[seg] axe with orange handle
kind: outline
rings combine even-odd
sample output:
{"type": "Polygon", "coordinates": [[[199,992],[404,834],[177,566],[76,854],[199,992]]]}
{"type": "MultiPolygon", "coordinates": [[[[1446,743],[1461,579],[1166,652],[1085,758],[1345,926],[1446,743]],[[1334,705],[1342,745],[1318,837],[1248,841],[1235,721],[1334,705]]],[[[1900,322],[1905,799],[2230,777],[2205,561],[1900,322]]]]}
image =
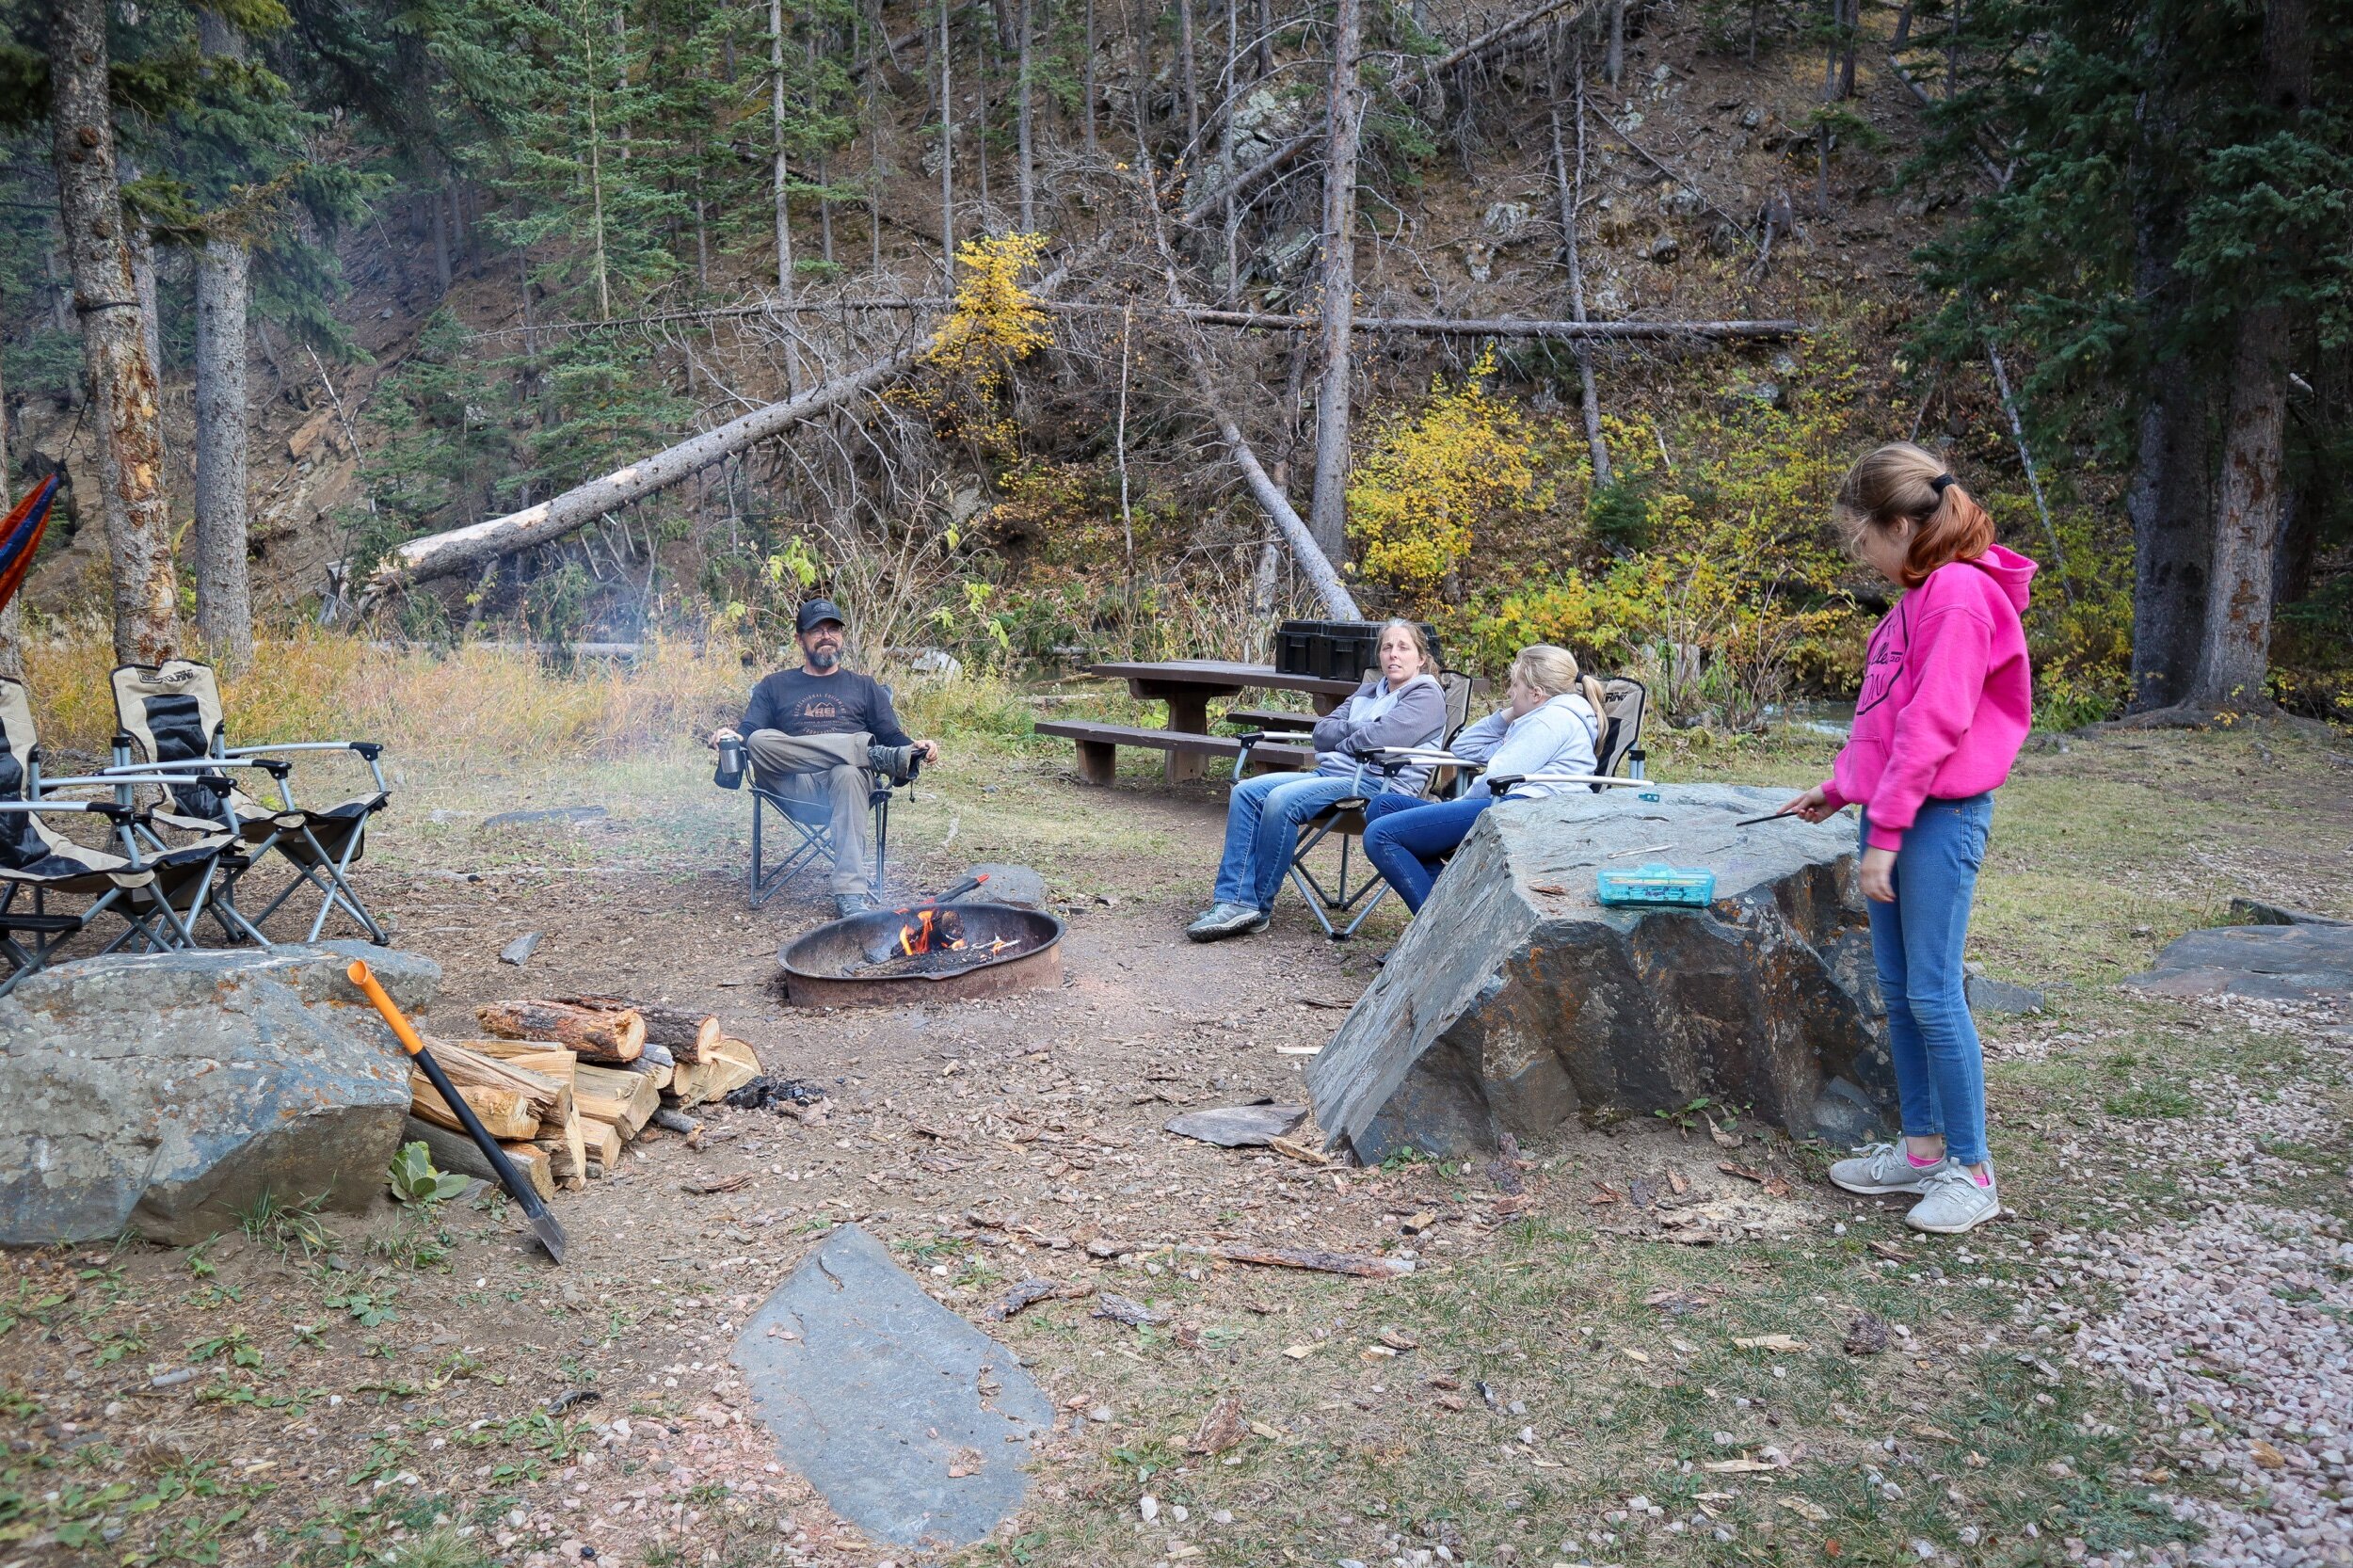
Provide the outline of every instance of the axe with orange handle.
{"type": "Polygon", "coordinates": [[[406,1052],[410,1056],[485,1155],[507,1192],[523,1210],[532,1230],[554,1261],[562,1263],[567,1244],[566,1234],[530,1184],[517,1170],[452,1084],[414,1030],[363,960],[353,959],[345,974],[377,1010],[406,1052]]]}

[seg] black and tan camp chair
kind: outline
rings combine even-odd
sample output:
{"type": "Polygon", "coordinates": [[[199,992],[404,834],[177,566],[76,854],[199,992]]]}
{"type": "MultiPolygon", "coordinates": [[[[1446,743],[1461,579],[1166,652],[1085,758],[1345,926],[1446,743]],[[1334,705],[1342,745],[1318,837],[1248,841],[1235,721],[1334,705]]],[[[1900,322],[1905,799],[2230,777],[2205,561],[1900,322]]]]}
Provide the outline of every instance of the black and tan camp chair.
{"type": "MultiPolygon", "coordinates": [[[[1647,690],[1641,682],[1627,677],[1616,677],[1604,680],[1604,727],[1596,747],[1596,774],[1612,777],[1630,763],[1636,768],[1633,776],[1641,777],[1641,740],[1647,711],[1647,690]]],[[[1592,787],[1596,792],[1608,786],[1595,785],[1592,787]]]]}
{"type": "Polygon", "coordinates": [[[363,853],[368,821],[390,802],[377,743],[356,741],[306,742],[234,746],[226,744],[222,705],[214,670],[198,661],[171,660],[159,666],[123,665],[111,678],[119,725],[109,776],[129,772],[176,772],[189,776],[169,786],[178,812],[153,816],[164,825],[201,831],[225,812],[233,819],[254,862],[273,852],[294,869],[295,878],[257,913],[234,917],[253,932],[306,886],[321,897],[304,941],[316,942],[331,911],[340,905],[360,924],[373,943],[387,945],[391,938],[367,909],[350,881],[350,869],[363,853]],[[354,754],[366,763],[376,790],[325,808],[303,807],[294,798],[293,765],[279,753],[339,753],[354,754]],[[267,773],[280,798],[276,805],[255,798],[226,780],[230,769],[267,773]]]}
{"type": "MultiPolygon", "coordinates": [[[[797,796],[772,783],[763,785],[755,772],[746,767],[743,783],[752,796],[753,809],[748,886],[750,907],[760,908],[802,872],[815,865],[831,866],[834,855],[830,803],[824,799],[797,796]],[[766,864],[763,818],[771,812],[792,838],[792,846],[774,866],[766,864]]],[[[914,783],[913,773],[905,780],[874,774],[868,796],[872,851],[872,888],[878,902],[884,897],[889,813],[894,789],[914,783]]]]}
{"type": "MultiPolygon", "coordinates": [[[[1364,813],[1372,792],[1353,793],[1303,821],[1288,873],[1325,935],[1335,941],[1351,938],[1389,890],[1385,878],[1354,850],[1366,825],[1364,813]],[[1308,859],[1312,853],[1330,837],[1339,838],[1339,865],[1336,884],[1328,888],[1308,859]]],[[[1438,676],[1446,705],[1445,729],[1436,746],[1442,750],[1466,723],[1475,683],[1468,675],[1449,671],[1438,676]]],[[[1302,715],[1300,732],[1252,729],[1241,734],[1242,748],[1235,762],[1235,778],[1243,777],[1253,747],[1263,742],[1301,744],[1309,739],[1306,715],[1302,715]]],[[[1391,778],[1414,764],[1412,758],[1382,756],[1356,759],[1355,789],[1379,778],[1391,778]]],[[[1457,790],[1465,769],[1458,762],[1433,766],[1422,789],[1423,799],[1437,800],[1457,790]]]]}
{"type": "Polygon", "coordinates": [[[23,683],[0,677],[0,959],[9,967],[0,981],[0,996],[40,969],[80,934],[112,919],[123,924],[97,952],[163,951],[194,947],[194,921],[215,893],[219,866],[235,840],[219,824],[193,843],[152,855],[141,849],[138,809],[119,796],[140,783],[178,782],[142,774],[43,780],[30,705],[23,683]],[[121,854],[89,848],[52,830],[43,817],[102,817],[121,854]],[[104,790],[107,798],[76,800],[55,792],[68,787],[104,790]],[[56,906],[59,899],[77,901],[79,908],[56,906]]]}

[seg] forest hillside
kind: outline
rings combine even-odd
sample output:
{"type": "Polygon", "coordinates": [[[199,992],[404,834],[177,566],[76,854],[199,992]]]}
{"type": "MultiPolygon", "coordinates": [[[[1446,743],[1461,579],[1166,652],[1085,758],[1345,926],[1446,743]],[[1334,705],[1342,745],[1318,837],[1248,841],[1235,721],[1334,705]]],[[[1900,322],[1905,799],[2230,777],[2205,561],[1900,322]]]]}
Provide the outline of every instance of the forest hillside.
{"type": "Polygon", "coordinates": [[[1842,552],[1828,503],[1849,462],[1883,439],[1929,443],[2042,569],[2032,622],[2045,719],[2061,724],[2196,702],[2341,716],[2353,695],[2346,634],[2345,328],[2345,123],[2327,88],[2345,69],[2344,24],[2298,8],[1561,3],[903,4],[524,0],[420,9],[251,0],[222,8],[18,6],[0,299],[10,495],[60,468],[71,481],[25,595],[32,636],[111,616],[184,617],[225,658],[248,621],[364,623],[378,636],[582,643],[776,633],[810,591],[849,603],[869,659],[935,648],[1016,673],[1114,654],[1259,653],[1284,616],[1407,613],[1435,624],[1450,662],[1481,668],[1535,639],[1652,678],[1675,718],[1742,728],[1769,702],[1849,690],[1881,594],[1842,552]],[[74,153],[55,44],[69,24],[104,33],[124,256],[141,309],[96,312],[59,226],[74,153]],[[85,321],[142,327],[163,453],[152,503],[109,496],[85,321]],[[122,540],[144,528],[170,583],[125,597],[122,540]],[[578,487],[692,441],[618,488],[578,487]]]}

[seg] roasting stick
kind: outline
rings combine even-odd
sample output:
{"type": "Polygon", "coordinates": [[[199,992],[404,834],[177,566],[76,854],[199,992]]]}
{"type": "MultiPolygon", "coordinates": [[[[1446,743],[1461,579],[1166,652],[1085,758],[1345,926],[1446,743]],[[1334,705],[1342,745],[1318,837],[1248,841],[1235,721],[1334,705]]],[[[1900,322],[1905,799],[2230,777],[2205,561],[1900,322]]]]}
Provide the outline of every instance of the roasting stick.
{"type": "Polygon", "coordinates": [[[353,959],[346,968],[347,978],[361,990],[489,1161],[504,1187],[522,1209],[535,1235],[555,1262],[562,1263],[568,1240],[563,1230],[525,1178],[519,1174],[496,1141],[491,1138],[426,1048],[411,1024],[401,1013],[364,960],[353,959]]]}

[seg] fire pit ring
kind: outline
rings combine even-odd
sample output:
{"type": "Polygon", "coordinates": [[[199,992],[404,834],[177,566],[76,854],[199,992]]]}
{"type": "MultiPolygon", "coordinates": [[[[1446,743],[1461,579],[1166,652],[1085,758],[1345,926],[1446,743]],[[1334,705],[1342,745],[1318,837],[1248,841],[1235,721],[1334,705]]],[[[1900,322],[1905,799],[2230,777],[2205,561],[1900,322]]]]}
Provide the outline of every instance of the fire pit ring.
{"type": "Polygon", "coordinates": [[[886,1005],[918,1001],[965,1000],[1060,984],[1064,973],[1060,942],[1066,930],[1064,920],[1042,911],[1007,904],[960,902],[942,905],[872,911],[822,924],[785,946],[779,952],[789,1000],[795,1005],[886,1005]],[[966,948],[941,956],[941,967],[875,973],[906,956],[902,935],[919,928],[926,907],[943,920],[952,915],[966,948]],[[999,941],[1006,944],[1001,952],[984,952],[999,941]]]}

